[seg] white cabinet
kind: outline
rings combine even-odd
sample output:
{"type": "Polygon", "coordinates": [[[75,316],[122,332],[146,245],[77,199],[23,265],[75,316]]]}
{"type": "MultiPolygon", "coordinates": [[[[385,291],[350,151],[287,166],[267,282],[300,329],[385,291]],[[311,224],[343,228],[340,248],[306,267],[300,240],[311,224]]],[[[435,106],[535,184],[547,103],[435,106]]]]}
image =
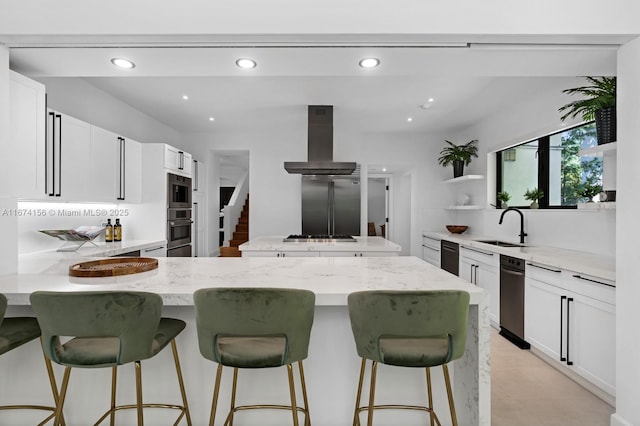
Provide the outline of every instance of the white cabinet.
{"type": "Polygon", "coordinates": [[[64,114],[48,109],[47,134],[45,152],[45,187],[49,199],[64,201],[84,201],[91,200],[93,171],[91,169],[90,152],[91,142],[91,126],[87,123],[64,114]]]}
{"type": "Polygon", "coordinates": [[[527,266],[525,285],[525,339],[536,349],[544,353],[561,365],[585,379],[610,396],[615,397],[615,289],[610,282],[592,277],[588,277],[574,272],[529,262],[527,266]]]}
{"type": "Polygon", "coordinates": [[[165,154],[164,158],[165,164],[165,168],[173,173],[188,177],[191,177],[192,173],[192,155],[169,145],[165,145],[165,154]]]}
{"type": "Polygon", "coordinates": [[[12,179],[11,184],[6,188],[13,196],[23,199],[43,199],[48,197],[45,187],[45,177],[46,109],[46,93],[44,85],[14,72],[10,71],[9,107],[10,117],[9,130],[10,144],[8,144],[8,155],[5,164],[12,179]]]}
{"type": "Polygon", "coordinates": [[[117,134],[95,126],[91,126],[91,159],[93,174],[92,201],[119,202],[124,201],[134,203],[141,203],[141,171],[142,149],[139,143],[122,137],[117,134]]]}
{"type": "Polygon", "coordinates": [[[158,245],[158,246],[147,248],[141,250],[141,256],[144,257],[166,257],[167,251],[167,246],[165,245],[158,245]]]}
{"type": "Polygon", "coordinates": [[[242,256],[245,257],[318,257],[320,252],[314,251],[274,251],[242,251],[242,256]]]}
{"type": "Polygon", "coordinates": [[[493,327],[498,328],[500,323],[500,289],[499,266],[499,255],[495,253],[461,245],[459,253],[459,276],[467,281],[480,287],[488,292],[489,300],[489,318],[493,327]]]}
{"type": "Polygon", "coordinates": [[[423,260],[424,260],[439,268],[440,268],[441,256],[441,240],[423,235],[422,242],[423,260]]]}

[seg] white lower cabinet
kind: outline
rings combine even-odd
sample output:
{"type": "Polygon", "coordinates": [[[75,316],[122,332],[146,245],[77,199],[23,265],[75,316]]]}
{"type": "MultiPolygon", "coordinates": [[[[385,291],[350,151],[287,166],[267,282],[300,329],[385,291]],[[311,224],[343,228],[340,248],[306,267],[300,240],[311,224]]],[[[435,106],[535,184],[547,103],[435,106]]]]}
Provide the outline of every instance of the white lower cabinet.
{"type": "Polygon", "coordinates": [[[459,257],[459,276],[467,281],[480,287],[487,291],[489,298],[489,318],[492,325],[498,329],[500,322],[500,288],[499,265],[499,254],[464,246],[460,246],[459,257]]]}
{"type": "Polygon", "coordinates": [[[423,235],[422,242],[423,260],[439,268],[440,268],[441,264],[441,240],[433,238],[423,235]]]}
{"type": "Polygon", "coordinates": [[[315,251],[242,251],[242,256],[245,257],[319,257],[319,252],[315,251]]]}
{"type": "Polygon", "coordinates": [[[144,257],[166,257],[167,253],[167,249],[166,245],[158,245],[158,246],[146,248],[141,250],[141,256],[144,257]]]}
{"type": "Polygon", "coordinates": [[[323,251],[319,252],[319,257],[380,257],[397,256],[398,252],[371,251],[370,251],[323,251]]]}
{"type": "Polygon", "coordinates": [[[527,267],[525,285],[525,338],[534,348],[595,386],[611,397],[615,397],[615,288],[607,281],[582,276],[578,273],[528,262],[527,267]]]}
{"type": "Polygon", "coordinates": [[[398,252],[370,251],[362,251],[364,252],[356,251],[281,251],[273,250],[269,251],[261,250],[253,250],[251,251],[242,251],[242,256],[247,257],[378,257],[397,256],[398,252]]]}

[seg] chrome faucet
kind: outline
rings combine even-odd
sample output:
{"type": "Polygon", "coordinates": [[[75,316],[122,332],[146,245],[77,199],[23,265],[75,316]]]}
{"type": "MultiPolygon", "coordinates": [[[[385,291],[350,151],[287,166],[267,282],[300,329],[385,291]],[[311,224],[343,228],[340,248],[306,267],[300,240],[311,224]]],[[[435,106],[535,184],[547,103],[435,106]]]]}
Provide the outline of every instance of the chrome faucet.
{"type": "Polygon", "coordinates": [[[526,235],[528,234],[524,232],[524,216],[522,212],[518,209],[513,207],[508,207],[507,209],[503,211],[500,217],[499,224],[502,224],[504,215],[509,211],[513,211],[517,212],[520,216],[520,243],[524,245],[524,240],[526,235]]]}

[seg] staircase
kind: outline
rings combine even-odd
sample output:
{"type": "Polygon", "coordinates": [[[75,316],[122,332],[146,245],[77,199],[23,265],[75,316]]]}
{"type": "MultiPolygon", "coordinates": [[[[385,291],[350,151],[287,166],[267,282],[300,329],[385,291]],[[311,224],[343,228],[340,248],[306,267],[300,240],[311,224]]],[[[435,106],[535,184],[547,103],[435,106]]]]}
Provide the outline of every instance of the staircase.
{"type": "Polygon", "coordinates": [[[249,215],[249,196],[247,193],[247,197],[244,204],[243,209],[240,216],[234,232],[233,233],[233,238],[229,242],[230,247],[237,247],[247,241],[248,241],[249,223],[248,225],[249,215]]]}

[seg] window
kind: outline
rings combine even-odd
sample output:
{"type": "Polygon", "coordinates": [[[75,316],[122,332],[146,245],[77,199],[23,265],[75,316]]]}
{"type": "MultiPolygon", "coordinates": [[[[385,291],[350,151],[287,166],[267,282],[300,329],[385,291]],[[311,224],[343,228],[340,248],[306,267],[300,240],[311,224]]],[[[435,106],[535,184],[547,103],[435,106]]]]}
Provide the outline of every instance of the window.
{"type": "Polygon", "coordinates": [[[573,208],[580,202],[585,202],[590,200],[585,196],[590,190],[596,193],[601,190],[602,180],[602,157],[580,156],[579,151],[597,145],[595,123],[591,122],[549,135],[497,152],[497,192],[506,192],[510,195],[509,206],[528,207],[531,202],[523,197],[528,189],[540,188],[545,194],[539,203],[541,208],[573,208]]]}

